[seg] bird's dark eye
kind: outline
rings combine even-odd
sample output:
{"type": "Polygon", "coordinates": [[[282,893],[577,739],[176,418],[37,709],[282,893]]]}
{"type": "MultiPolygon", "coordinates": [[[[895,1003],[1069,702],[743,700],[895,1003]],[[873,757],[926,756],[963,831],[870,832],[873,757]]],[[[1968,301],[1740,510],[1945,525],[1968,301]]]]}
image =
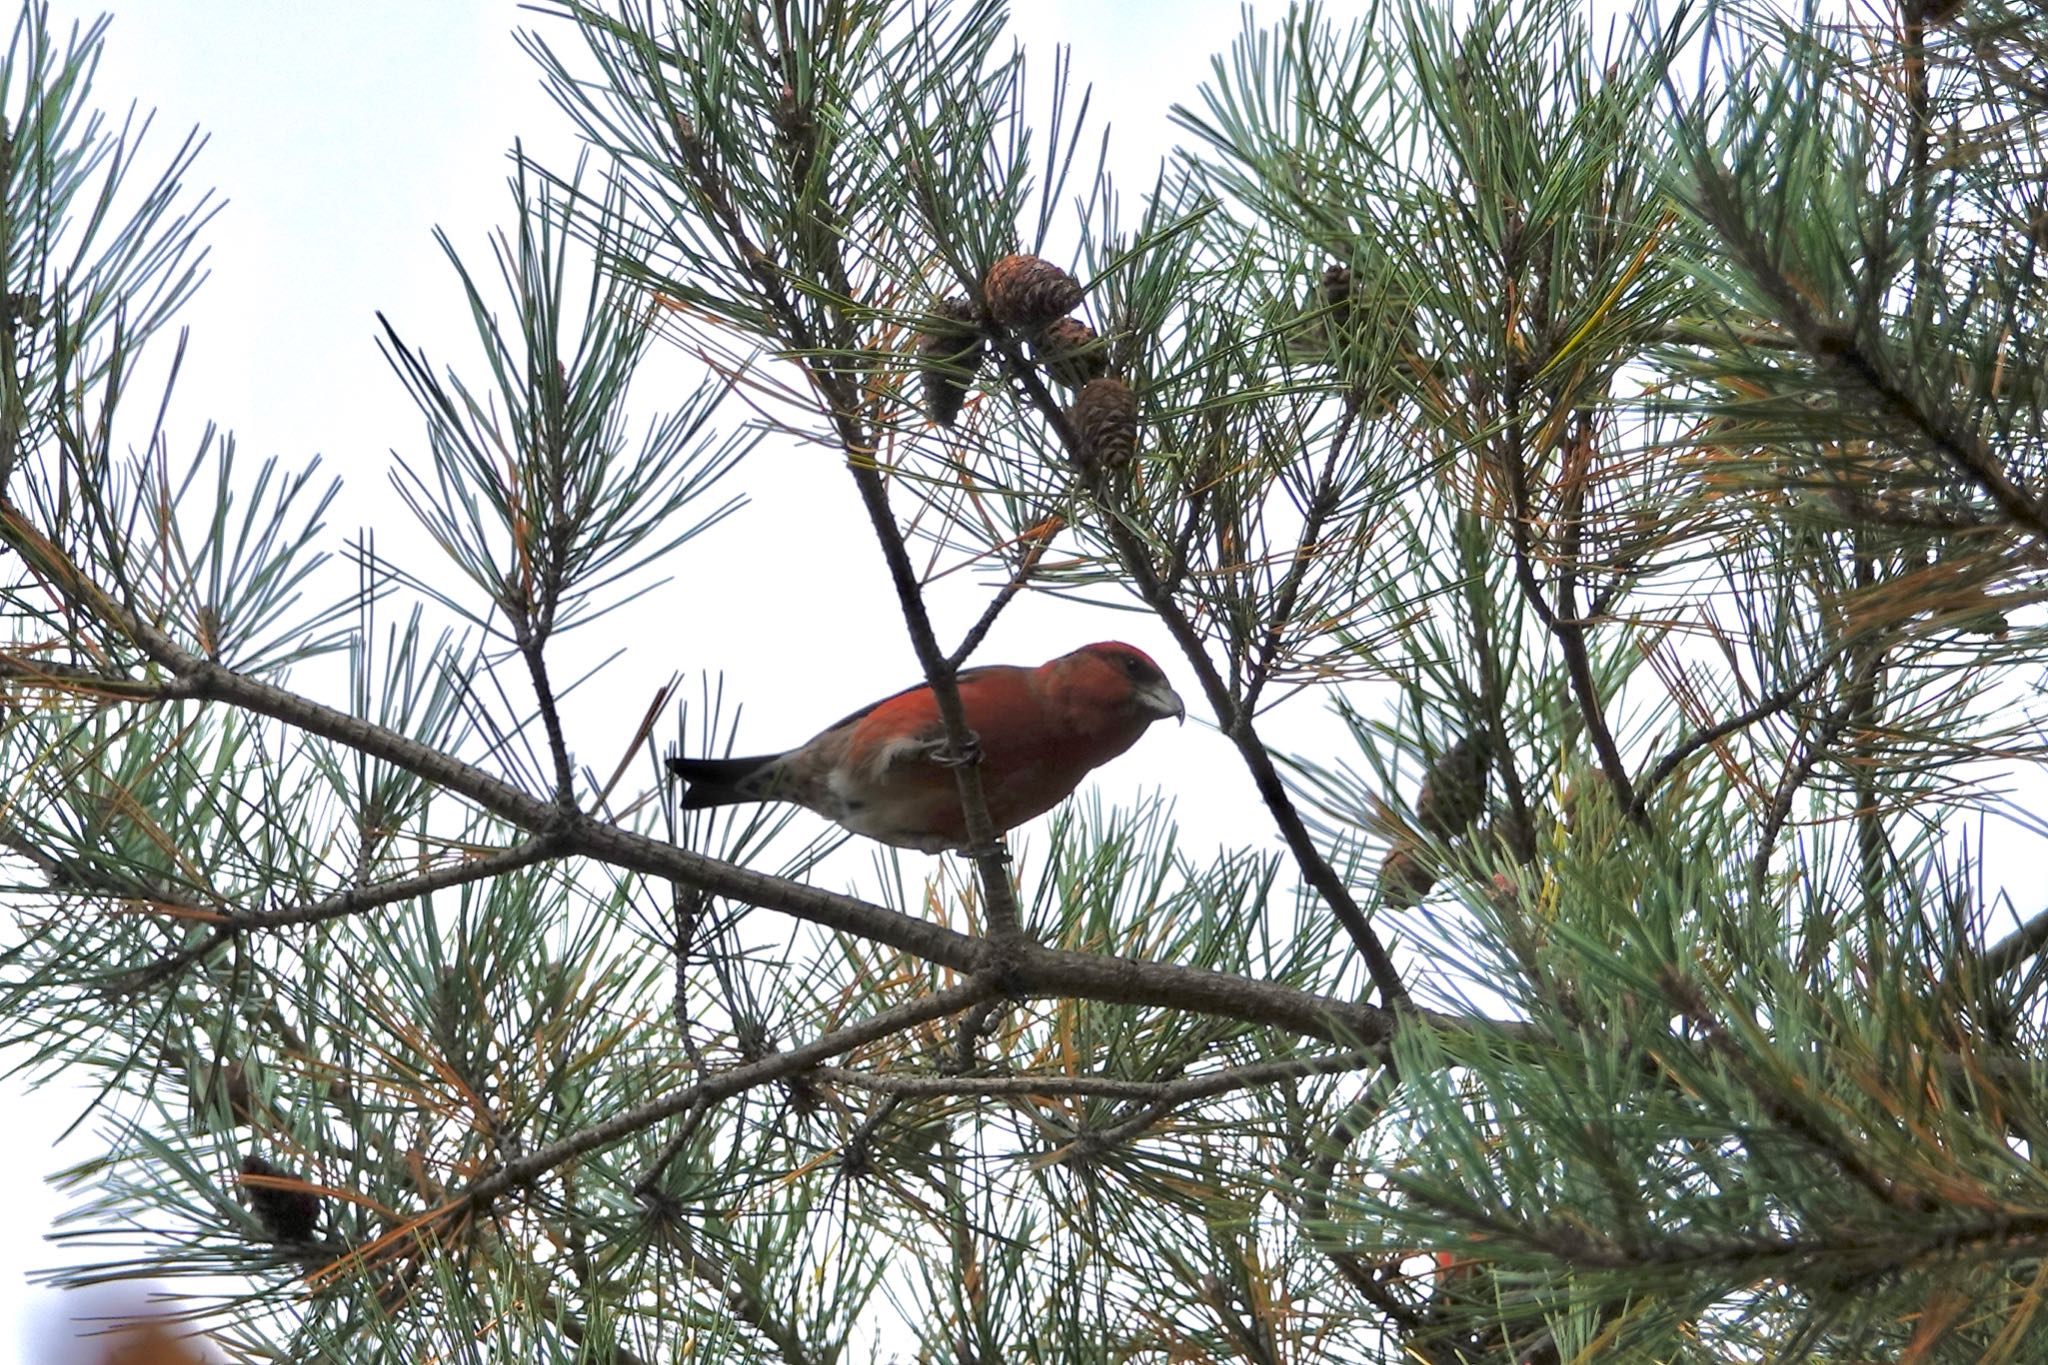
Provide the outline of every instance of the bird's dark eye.
{"type": "Polygon", "coordinates": [[[1126,656],[1124,662],[1126,671],[1133,679],[1142,679],[1146,677],[1149,670],[1143,660],[1135,656],[1126,656]]]}

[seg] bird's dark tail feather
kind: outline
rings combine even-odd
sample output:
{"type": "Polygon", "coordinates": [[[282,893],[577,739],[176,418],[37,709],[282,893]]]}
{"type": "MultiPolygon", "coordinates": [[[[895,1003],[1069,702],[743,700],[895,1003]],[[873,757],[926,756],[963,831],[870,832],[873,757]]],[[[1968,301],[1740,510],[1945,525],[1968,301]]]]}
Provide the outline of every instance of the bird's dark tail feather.
{"type": "Polygon", "coordinates": [[[668,771],[689,783],[680,804],[685,811],[767,799],[766,784],[773,765],[783,755],[771,755],[719,759],[670,757],[667,762],[668,771]]]}

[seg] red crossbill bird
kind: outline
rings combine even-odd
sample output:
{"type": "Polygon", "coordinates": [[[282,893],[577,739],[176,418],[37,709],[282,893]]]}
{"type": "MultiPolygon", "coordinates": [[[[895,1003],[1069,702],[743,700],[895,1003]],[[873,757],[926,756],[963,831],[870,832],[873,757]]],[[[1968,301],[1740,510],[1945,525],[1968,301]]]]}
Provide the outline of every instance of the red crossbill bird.
{"type": "MultiPolygon", "coordinates": [[[[956,779],[945,757],[947,738],[936,700],[928,685],[917,685],[864,707],[787,752],[743,758],[667,760],[671,772],[689,782],[681,804],[685,810],[753,802],[788,801],[805,807],[857,834],[928,853],[963,847],[968,842],[956,779]]],[[[981,785],[997,832],[1006,831],[1045,812],[1067,797],[1090,771],[1128,750],[1154,721],[1170,715],[1184,720],[1185,706],[1152,659],[1128,643],[1094,643],[1036,667],[984,666],[960,671],[956,681],[966,723],[979,744],[981,785]]]]}

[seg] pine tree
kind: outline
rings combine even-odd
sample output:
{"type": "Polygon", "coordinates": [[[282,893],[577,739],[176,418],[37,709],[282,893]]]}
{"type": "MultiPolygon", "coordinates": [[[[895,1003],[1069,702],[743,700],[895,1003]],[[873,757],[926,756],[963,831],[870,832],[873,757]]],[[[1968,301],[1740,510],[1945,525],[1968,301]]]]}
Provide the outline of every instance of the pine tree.
{"type": "MultiPolygon", "coordinates": [[[[2001,792],[2041,762],[2030,705],[2047,647],[2048,24],[2013,0],[1921,7],[1846,27],[1726,5],[1652,12],[1598,36],[1564,0],[1398,1],[1349,27],[1308,5],[1246,35],[1176,118],[1185,143],[1134,210],[1079,161],[1075,99],[1026,135],[1027,73],[998,3],[560,0],[524,39],[597,170],[519,164],[495,282],[448,246],[484,355],[443,371],[387,323],[386,355],[426,422],[396,476],[440,560],[393,564],[356,539],[357,591],[325,595],[329,485],[312,469],[246,468],[224,442],[175,459],[126,383],[196,286],[207,216],[188,143],[146,184],[129,130],[88,118],[99,25],[60,45],[29,5],[0,69],[1,840],[12,882],[0,951],[0,1021],[28,1076],[91,1076],[126,1122],[83,1170],[110,1251],[73,1276],[236,1277],[200,1319],[234,1359],[729,1361],[2030,1361],[2048,1354],[2036,1285],[2048,1236],[2042,1046],[2048,911],[2023,920],[1983,875],[1982,820],[2030,840],[2040,823],[2001,792]],[[786,814],[679,813],[660,750],[721,748],[731,718],[657,697],[623,755],[565,726],[559,701],[590,621],[688,563],[729,505],[720,478],[788,433],[836,454],[834,497],[873,527],[907,638],[968,753],[952,677],[1023,590],[1092,597],[1148,612],[1181,649],[1166,665],[1252,778],[1241,845],[1190,848],[1166,808],[1069,804],[1030,861],[988,842],[915,882],[891,859],[852,891],[831,890],[786,814]],[[752,364],[744,396],[719,373],[651,423],[627,391],[649,354],[669,346],[752,364]],[[1337,708],[1345,753],[1276,754],[1261,731],[1278,704],[1337,708]],[[959,639],[934,627],[927,589],[961,566],[996,567],[980,619],[959,639]],[[1038,353],[1065,316],[1097,337],[1083,376],[1038,353]],[[942,419],[930,412],[935,299],[951,325],[942,419]]],[[[961,781],[969,829],[989,825],[972,764],[961,781]]]]}

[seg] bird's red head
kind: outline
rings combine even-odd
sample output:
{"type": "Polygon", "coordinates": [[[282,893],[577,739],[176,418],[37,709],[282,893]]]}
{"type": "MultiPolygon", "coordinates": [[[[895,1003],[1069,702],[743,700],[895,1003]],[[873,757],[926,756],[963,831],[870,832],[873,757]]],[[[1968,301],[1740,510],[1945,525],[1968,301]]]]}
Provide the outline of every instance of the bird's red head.
{"type": "Polygon", "coordinates": [[[1157,664],[1144,651],[1123,642],[1109,641],[1085,646],[1045,666],[1059,673],[1067,686],[1090,693],[1140,722],[1141,729],[1152,721],[1170,715],[1185,720],[1185,706],[1157,664]]]}

